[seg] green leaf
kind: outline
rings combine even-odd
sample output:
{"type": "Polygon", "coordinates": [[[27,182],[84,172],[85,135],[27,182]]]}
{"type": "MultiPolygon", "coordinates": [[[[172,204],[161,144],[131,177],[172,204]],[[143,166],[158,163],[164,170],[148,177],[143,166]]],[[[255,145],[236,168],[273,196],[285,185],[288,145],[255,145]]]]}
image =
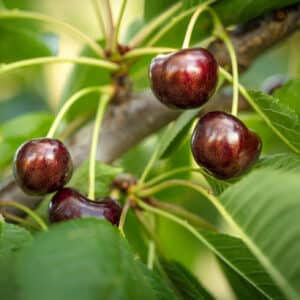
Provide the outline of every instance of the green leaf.
{"type": "Polygon", "coordinates": [[[144,17],[146,21],[148,21],[155,17],[170,7],[170,6],[179,1],[169,0],[161,0],[159,1],[145,1],[144,6],[144,17]]]}
{"type": "Polygon", "coordinates": [[[259,133],[259,135],[262,141],[262,154],[271,154],[285,152],[291,152],[290,148],[278,137],[270,127],[266,125],[265,121],[255,112],[252,113],[242,114],[240,116],[243,122],[248,128],[257,133],[259,133]]]}
{"type": "Polygon", "coordinates": [[[30,243],[32,239],[30,233],[26,230],[18,226],[11,224],[0,222],[1,228],[2,228],[0,238],[0,271],[1,269],[0,278],[0,285],[1,297],[4,299],[14,300],[17,299],[17,294],[18,288],[15,277],[15,264],[16,254],[24,247],[30,243]]]}
{"type": "Polygon", "coordinates": [[[275,91],[274,96],[279,99],[281,104],[285,105],[296,111],[299,115],[300,113],[300,100],[299,102],[300,96],[300,78],[295,78],[295,79],[288,81],[284,86],[280,88],[275,91]]]}
{"type": "Polygon", "coordinates": [[[269,168],[287,171],[291,171],[298,172],[300,171],[300,155],[292,153],[281,153],[277,154],[271,155],[261,158],[257,163],[256,162],[255,169],[265,168],[269,168]]]}
{"type": "Polygon", "coordinates": [[[162,265],[167,275],[173,286],[182,300],[211,300],[215,298],[203,287],[195,276],[188,271],[185,267],[178,263],[174,261],[163,261],[162,265]]]}
{"type": "Polygon", "coordinates": [[[282,105],[279,100],[272,96],[263,93],[258,91],[248,91],[252,99],[251,103],[250,103],[257,112],[267,124],[281,140],[295,152],[300,154],[300,117],[297,113],[286,106],[282,105]]]}
{"type": "Polygon", "coordinates": [[[35,58],[33,57],[51,56],[53,53],[44,40],[41,34],[34,32],[29,29],[25,29],[22,27],[11,24],[6,24],[2,22],[0,25],[0,63],[7,63],[24,59],[35,58]]]}
{"type": "Polygon", "coordinates": [[[20,117],[16,118],[4,123],[0,127],[0,134],[1,138],[7,140],[7,139],[12,140],[14,139],[23,140],[36,137],[40,137],[46,134],[53,120],[53,116],[49,114],[45,113],[33,113],[24,115],[20,117]]]}
{"type": "Polygon", "coordinates": [[[262,294],[252,286],[248,284],[248,282],[240,276],[225,264],[222,261],[218,260],[221,267],[233,291],[237,299],[250,300],[263,300],[268,299],[267,297],[262,294]]]}
{"type": "Polygon", "coordinates": [[[217,257],[229,268],[236,278],[240,278],[244,285],[248,287],[249,290],[255,289],[257,295],[264,296],[269,299],[284,299],[281,292],[273,281],[268,273],[264,269],[260,262],[257,259],[250,251],[243,241],[235,237],[223,234],[200,231],[200,233],[209,244],[210,248],[217,257]]]}
{"type": "MultiPolygon", "coordinates": [[[[111,75],[109,71],[91,66],[76,65],[74,66],[65,86],[61,103],[62,104],[70,97],[76,92],[86,87],[93,86],[99,86],[107,84],[111,82],[111,75]]],[[[65,117],[67,121],[71,122],[80,118],[82,122],[87,121],[90,117],[94,116],[99,100],[99,94],[94,93],[85,96],[81,99],[76,102],[68,111],[65,117]]],[[[96,54],[88,47],[84,47],[80,54],[80,56],[95,58],[98,58],[96,54]]]]}
{"type": "Polygon", "coordinates": [[[266,12],[291,5],[299,2],[299,0],[275,0],[271,1],[259,0],[246,0],[248,1],[240,0],[224,0],[219,2],[212,6],[216,11],[216,12],[221,18],[222,22],[226,25],[241,23],[244,23],[256,17],[261,15],[266,12]]]}
{"type": "Polygon", "coordinates": [[[163,282],[161,278],[156,272],[152,272],[148,270],[145,266],[141,264],[141,266],[145,276],[147,277],[151,286],[154,291],[157,300],[178,300],[178,299],[173,290],[172,290],[163,282]]]}
{"type": "Polygon", "coordinates": [[[139,263],[134,257],[126,240],[121,237],[117,228],[104,221],[93,219],[80,219],[55,225],[47,232],[37,234],[31,245],[22,251],[19,257],[17,278],[19,283],[22,300],[40,300],[42,295],[43,300],[97,300],[101,299],[112,300],[141,300],[153,300],[157,299],[149,281],[144,275],[139,263]]]}
{"type": "MultiPolygon", "coordinates": [[[[95,189],[95,194],[97,198],[103,197],[108,195],[110,187],[111,182],[116,176],[122,172],[121,168],[108,165],[98,161],[96,162],[95,177],[96,182],[95,189]]],[[[71,179],[68,186],[72,187],[76,187],[80,192],[86,195],[88,194],[89,163],[90,162],[86,161],[76,170],[71,179]]]]}
{"type": "Polygon", "coordinates": [[[300,249],[300,229],[299,224],[300,210],[299,193],[300,195],[299,177],[298,173],[266,169],[262,169],[251,173],[239,182],[229,188],[221,195],[220,200],[222,206],[219,210],[230,224],[234,227],[238,234],[246,244],[280,288],[286,299],[290,299],[295,300],[300,298],[300,267],[298,256],[300,249]]]}
{"type": "MultiPolygon", "coordinates": [[[[299,2],[299,0],[276,0],[272,1],[258,0],[217,0],[211,7],[215,10],[225,27],[234,24],[244,23],[269,11],[279,8],[288,6],[299,2]],[[233,15],[232,11],[236,12],[233,15]]],[[[159,41],[159,45],[167,45],[171,47],[177,47],[181,46],[187,26],[189,20],[191,16],[191,14],[171,29],[168,34],[159,41]]],[[[176,1],[166,0],[162,1],[156,0],[158,1],[145,1],[144,10],[144,16],[146,23],[159,15],[177,2],[176,1]]],[[[211,18],[207,15],[202,15],[197,22],[195,28],[192,42],[197,43],[204,37],[211,33],[211,18]]],[[[183,6],[181,10],[176,15],[176,16],[185,11],[193,6],[196,6],[206,1],[203,0],[182,0],[183,6]]]]}
{"type": "Polygon", "coordinates": [[[199,114],[200,109],[195,109],[193,110],[188,110],[184,112],[179,116],[175,122],[168,127],[162,137],[160,147],[158,153],[158,158],[165,158],[171,154],[176,150],[183,144],[187,137],[189,137],[188,133],[191,126],[195,117],[199,114]]]}
{"type": "Polygon", "coordinates": [[[227,187],[229,187],[231,185],[230,183],[225,181],[219,180],[218,179],[213,177],[213,176],[208,175],[204,175],[204,176],[209,184],[212,190],[215,195],[218,195],[225,191],[227,187]]]}

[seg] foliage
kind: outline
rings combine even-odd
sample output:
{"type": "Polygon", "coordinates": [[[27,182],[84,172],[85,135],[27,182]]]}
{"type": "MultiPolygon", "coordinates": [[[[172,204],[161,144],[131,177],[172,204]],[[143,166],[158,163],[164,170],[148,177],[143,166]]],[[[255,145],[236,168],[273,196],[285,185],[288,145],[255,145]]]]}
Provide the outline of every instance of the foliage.
{"type": "MultiPolygon", "coordinates": [[[[41,199],[40,207],[26,219],[13,219],[17,224],[7,223],[15,211],[5,211],[0,217],[0,299],[20,300],[51,299],[75,300],[118,299],[173,300],[220,299],[223,291],[218,289],[219,279],[237,299],[300,300],[300,264],[298,258],[300,247],[300,229],[298,219],[300,215],[300,132],[300,95],[299,60],[289,48],[295,48],[298,56],[299,38],[295,37],[292,44],[286,40],[280,56],[271,51],[259,59],[260,67],[255,66],[240,80],[247,88],[241,88],[252,109],[238,114],[245,124],[261,136],[263,144],[262,155],[252,167],[239,177],[222,181],[201,168],[195,168],[190,151],[190,135],[194,122],[203,112],[203,108],[179,112],[178,118],[161,131],[132,148],[113,166],[94,160],[92,156],[76,168],[68,186],[75,188],[86,196],[90,191],[89,180],[95,178],[95,199],[110,195],[129,207],[128,216],[124,208],[119,229],[106,221],[95,218],[83,218],[48,226],[48,230],[40,231],[29,226],[34,220],[35,212],[47,220],[47,210],[51,195],[41,199]],[[293,73],[290,80],[271,96],[260,91],[261,81],[257,70],[267,69],[271,71],[281,69],[286,73],[293,73]],[[133,179],[120,188],[114,179],[122,173],[130,173],[138,178],[136,183],[133,179]],[[210,256],[216,264],[212,268],[205,260],[210,256]]],[[[152,57],[164,49],[157,47],[180,48],[193,12],[204,0],[175,1],[167,0],[144,1],[143,8],[139,3],[129,4],[142,10],[121,30],[125,38],[116,45],[110,35],[108,42],[105,35],[93,38],[75,28],[84,28],[79,19],[73,20],[75,26],[48,17],[49,6],[38,5],[32,1],[0,0],[0,75],[3,81],[0,109],[0,179],[5,183],[11,172],[14,154],[20,144],[30,139],[45,136],[54,120],[53,110],[64,108],[70,96],[84,88],[102,86],[104,94],[117,86],[123,92],[137,92],[149,88],[148,68],[152,57]],[[53,95],[48,80],[51,69],[38,68],[31,71],[19,70],[9,75],[5,74],[10,67],[15,70],[25,62],[31,67],[37,59],[56,58],[64,36],[58,32],[60,26],[84,41],[76,58],[86,59],[89,63],[76,61],[65,76],[59,96],[52,102],[53,95]],[[182,19],[161,36],[164,29],[183,15],[182,19]],[[45,16],[33,12],[45,10],[45,16]],[[35,17],[27,17],[31,10],[35,17]],[[133,50],[123,46],[134,45],[133,50]],[[115,46],[108,49],[110,42],[115,46]]],[[[256,18],[273,10],[300,4],[299,0],[270,1],[256,0],[215,0],[210,6],[218,15],[222,24],[227,27],[245,23],[256,18]]],[[[65,140],[94,117],[99,98],[99,94],[88,94],[77,101],[67,110],[57,136],[65,140]]],[[[196,21],[191,41],[192,46],[198,45],[206,38],[213,38],[214,28],[209,15],[205,12],[196,21]]],[[[66,19],[83,12],[84,6],[70,6],[68,0],[70,12],[66,12],[66,19]]],[[[54,82],[60,82],[61,78],[55,68],[54,82]]],[[[92,147],[98,144],[97,136],[92,138],[92,147]]],[[[0,199],[0,207],[7,204],[0,199]]],[[[127,105],[123,102],[112,105],[127,105]]],[[[223,92],[219,86],[217,92],[223,92]]]]}

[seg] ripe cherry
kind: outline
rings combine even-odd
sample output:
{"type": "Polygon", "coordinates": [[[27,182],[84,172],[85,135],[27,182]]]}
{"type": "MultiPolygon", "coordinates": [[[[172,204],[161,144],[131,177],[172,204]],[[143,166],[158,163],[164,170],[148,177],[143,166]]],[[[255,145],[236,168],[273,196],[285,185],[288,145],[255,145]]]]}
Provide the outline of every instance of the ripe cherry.
{"type": "Polygon", "coordinates": [[[175,107],[184,109],[200,107],[202,105],[211,97],[215,89],[217,81],[217,75],[218,69],[216,60],[211,53],[204,49],[200,48],[191,48],[189,49],[183,49],[173,53],[161,55],[159,55],[152,60],[149,70],[149,77],[152,90],[156,97],[164,104],[171,107],[175,107]]]}
{"type": "Polygon", "coordinates": [[[228,179],[239,175],[251,166],[257,159],[261,151],[261,140],[259,136],[252,132],[238,119],[232,115],[219,111],[214,111],[206,114],[199,120],[193,132],[191,144],[192,151],[194,158],[199,165],[205,168],[216,177],[222,179],[228,179]]]}
{"type": "Polygon", "coordinates": [[[16,152],[14,160],[14,174],[16,182],[24,192],[34,195],[43,195],[57,190],[63,187],[68,182],[71,177],[73,168],[70,154],[64,144],[58,140],[47,138],[40,138],[38,139],[33,139],[21,145],[16,152]]]}
{"type": "Polygon", "coordinates": [[[113,199],[109,197],[105,197],[99,201],[92,201],[83,196],[79,192],[74,189],[70,188],[63,188],[56,193],[53,197],[49,205],[49,221],[52,223],[78,218],[85,217],[94,217],[107,220],[114,225],[118,225],[120,218],[121,212],[121,208],[117,202],[113,199]]]}

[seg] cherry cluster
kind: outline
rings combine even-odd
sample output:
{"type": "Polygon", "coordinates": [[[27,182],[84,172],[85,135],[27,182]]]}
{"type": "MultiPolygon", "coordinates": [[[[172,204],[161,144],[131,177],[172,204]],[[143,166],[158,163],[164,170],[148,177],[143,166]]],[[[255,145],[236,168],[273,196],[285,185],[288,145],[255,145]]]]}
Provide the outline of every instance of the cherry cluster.
{"type": "Polygon", "coordinates": [[[56,139],[48,138],[41,138],[37,139],[33,139],[21,145],[18,149],[15,155],[13,168],[16,182],[21,189],[26,193],[30,195],[43,195],[57,191],[51,200],[49,207],[49,221],[53,223],[76,218],[90,216],[108,220],[116,226],[119,222],[121,211],[121,207],[115,200],[108,196],[98,201],[91,201],[74,189],[64,187],[71,178],[73,170],[73,165],[70,153],[62,142],[56,139]]]}
{"type": "MultiPolygon", "coordinates": [[[[198,165],[204,168],[214,176],[220,179],[227,179],[238,176],[247,170],[257,159],[261,151],[261,140],[259,136],[249,130],[237,117],[222,111],[214,111],[206,114],[199,120],[193,132],[191,142],[191,147],[193,156],[198,165]]],[[[187,109],[200,107],[207,102],[214,92],[216,88],[218,76],[218,65],[213,55],[205,49],[201,48],[190,48],[181,50],[169,54],[159,55],[152,60],[149,70],[149,75],[151,87],[153,92],[160,102],[170,107],[182,109],[187,109]]]]}

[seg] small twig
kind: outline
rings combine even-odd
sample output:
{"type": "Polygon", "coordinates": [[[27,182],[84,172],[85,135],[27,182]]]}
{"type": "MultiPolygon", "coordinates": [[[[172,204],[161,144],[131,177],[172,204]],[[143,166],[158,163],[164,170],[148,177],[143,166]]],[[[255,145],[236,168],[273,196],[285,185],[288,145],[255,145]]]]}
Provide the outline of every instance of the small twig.
{"type": "Polygon", "coordinates": [[[98,0],[92,0],[93,5],[94,9],[99,25],[100,28],[103,35],[106,40],[108,36],[106,30],[105,24],[103,19],[103,15],[102,15],[100,6],[98,0]]]}
{"type": "Polygon", "coordinates": [[[213,231],[217,231],[217,230],[214,226],[203,219],[199,216],[185,209],[181,206],[179,206],[173,203],[164,202],[155,200],[154,198],[151,198],[146,201],[150,206],[157,207],[167,211],[175,214],[185,219],[191,223],[193,225],[202,228],[208,229],[213,231]]]}
{"type": "Polygon", "coordinates": [[[109,0],[102,0],[102,4],[107,20],[107,41],[106,39],[108,49],[112,49],[114,36],[114,29],[115,31],[114,25],[112,13],[110,2],[109,0]]]}

